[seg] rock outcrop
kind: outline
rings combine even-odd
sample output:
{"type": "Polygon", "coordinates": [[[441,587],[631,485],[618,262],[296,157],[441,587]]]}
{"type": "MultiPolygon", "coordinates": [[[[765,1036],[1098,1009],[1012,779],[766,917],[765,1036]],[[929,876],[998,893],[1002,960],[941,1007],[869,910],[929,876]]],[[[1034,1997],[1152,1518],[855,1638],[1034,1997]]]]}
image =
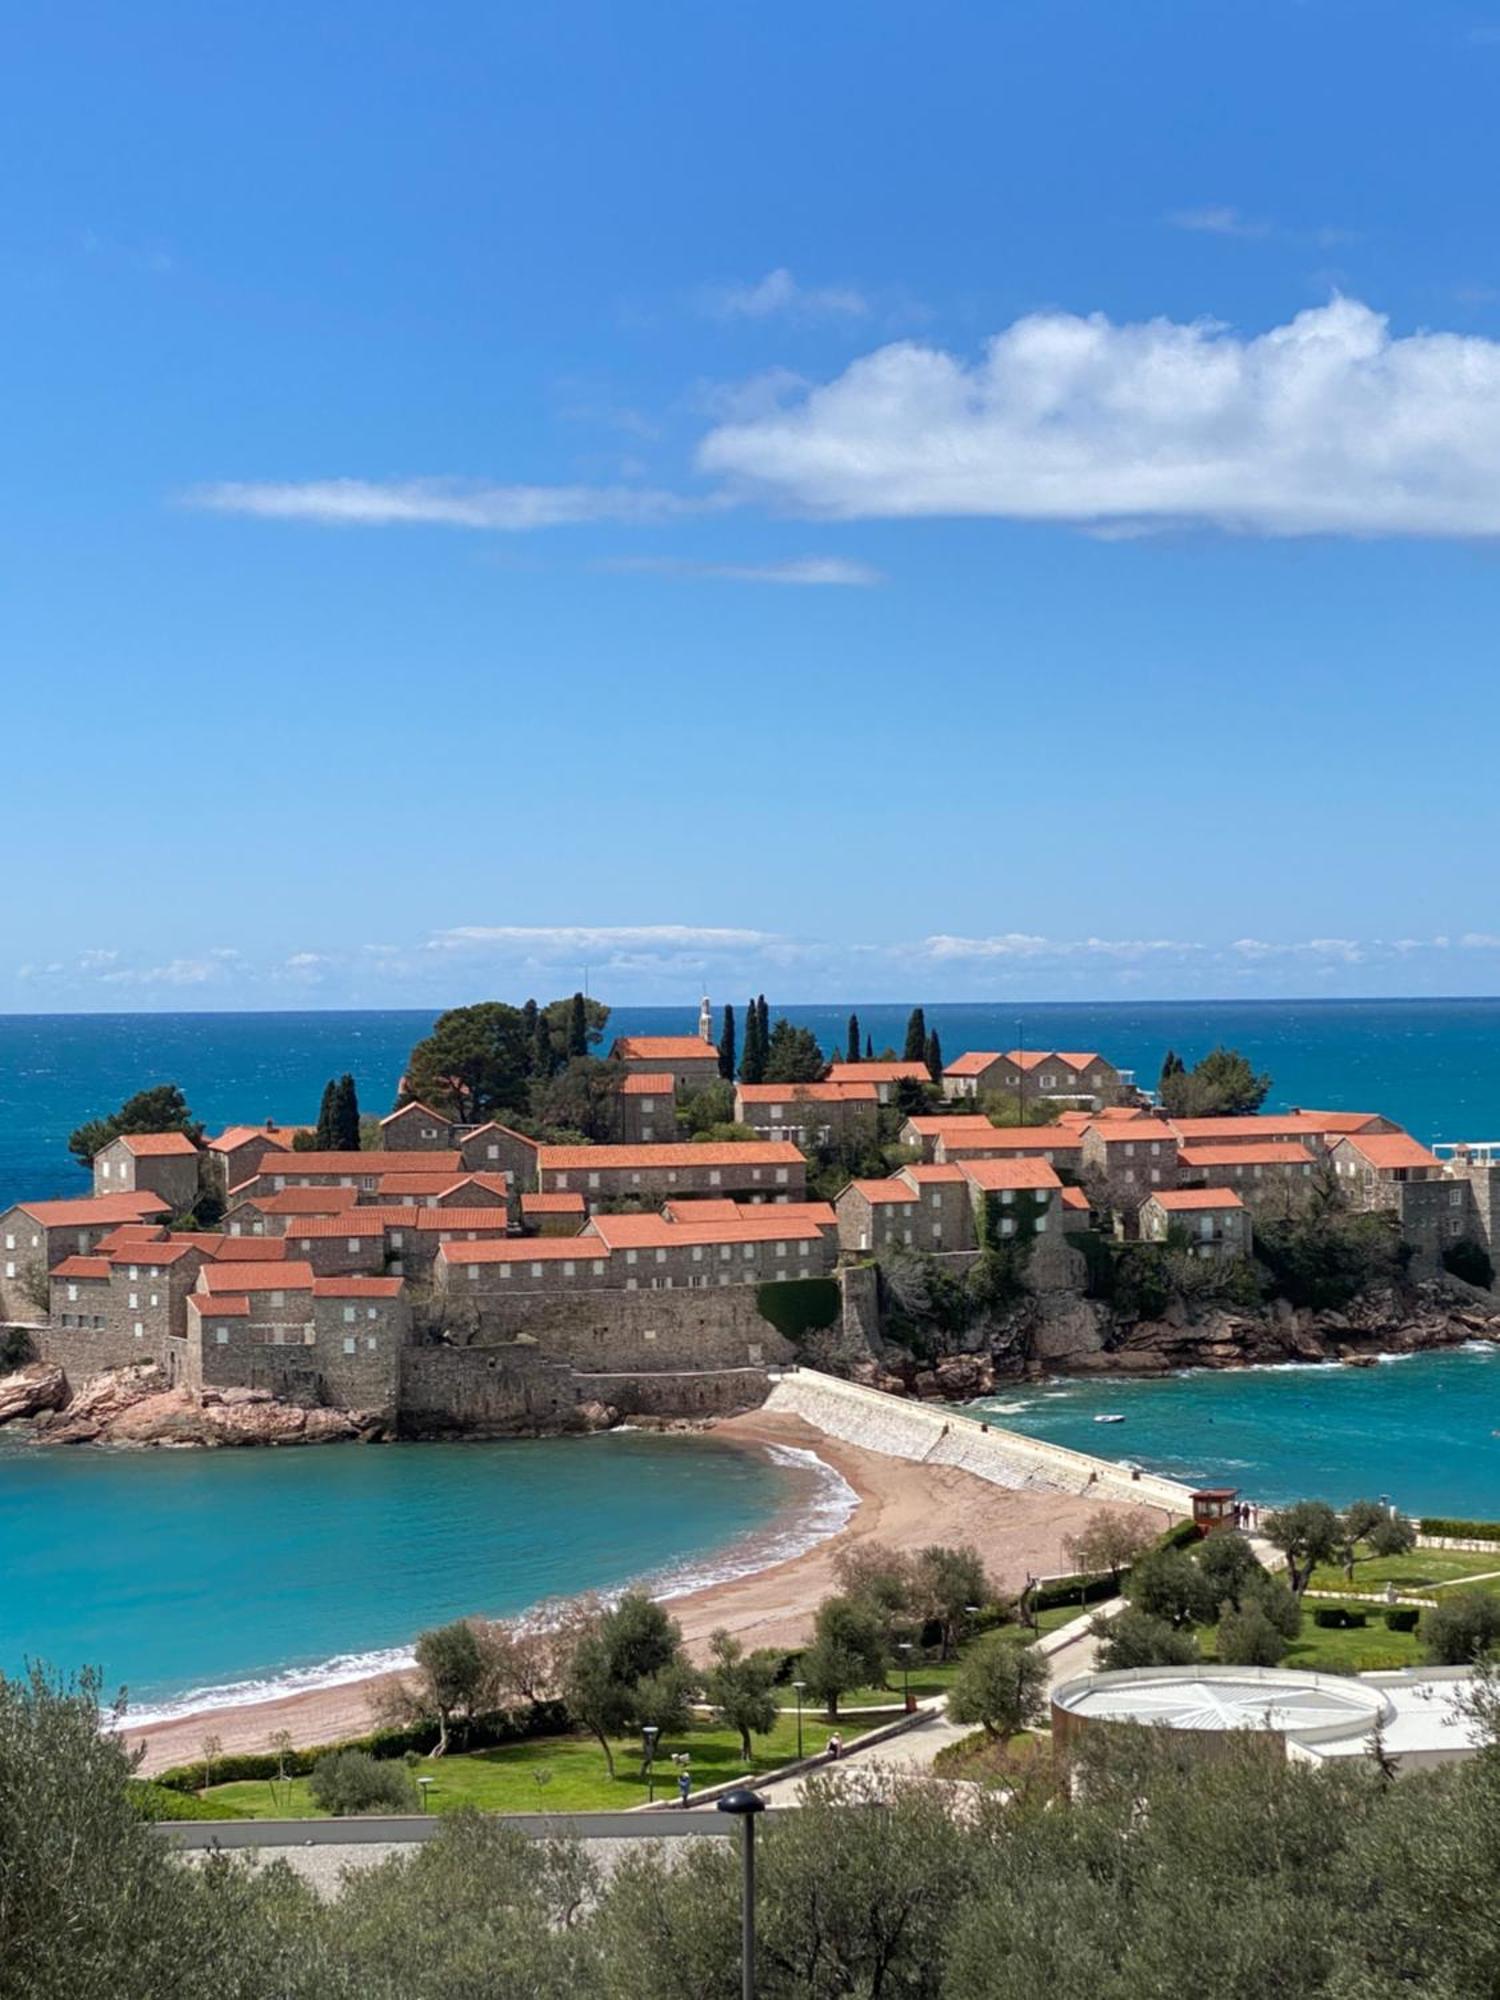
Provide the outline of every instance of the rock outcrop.
{"type": "Polygon", "coordinates": [[[33,1434],[43,1443],[202,1448],[305,1444],[379,1438],[389,1434],[383,1420],[363,1413],[304,1407],[278,1402],[267,1391],[248,1389],[195,1392],[168,1385],[158,1368],[147,1366],[115,1370],[89,1379],[70,1397],[60,1371],[55,1371],[62,1393],[38,1410],[33,1434]]]}
{"type": "Polygon", "coordinates": [[[60,1408],[67,1401],[68,1390],[65,1375],[61,1368],[42,1363],[30,1363],[13,1373],[0,1377],[0,1425],[17,1420],[33,1418],[60,1408]]]}

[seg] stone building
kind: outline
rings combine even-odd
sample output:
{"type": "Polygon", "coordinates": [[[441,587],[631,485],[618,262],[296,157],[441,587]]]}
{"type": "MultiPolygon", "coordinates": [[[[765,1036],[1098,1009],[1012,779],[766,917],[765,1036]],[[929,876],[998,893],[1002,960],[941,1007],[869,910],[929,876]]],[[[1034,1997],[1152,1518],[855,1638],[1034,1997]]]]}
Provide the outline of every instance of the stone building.
{"type": "Polygon", "coordinates": [[[898,1087],[904,1083],[932,1087],[932,1078],[924,1062],[870,1060],[855,1063],[835,1062],[829,1066],[827,1081],[834,1083],[866,1083],[875,1087],[879,1104],[886,1105],[895,1101],[898,1087]]]}
{"type": "Polygon", "coordinates": [[[1304,1145],[1292,1139],[1241,1145],[1183,1145],[1179,1149],[1180,1184],[1184,1187],[1218,1187],[1231,1189],[1252,1204],[1284,1214],[1304,1206],[1314,1193],[1319,1164],[1304,1145]]]}
{"type": "Polygon", "coordinates": [[[336,1214],[357,1205],[358,1189],[348,1186],[286,1189],[278,1193],[244,1196],[227,1206],[221,1222],[225,1232],[234,1237],[260,1237],[282,1234],[294,1219],[336,1214]]]}
{"type": "Polygon", "coordinates": [[[629,1146],[677,1142],[675,1079],[671,1072],[640,1071],[625,1074],[617,1096],[617,1123],[620,1142],[629,1146]]]}
{"type": "Polygon", "coordinates": [[[315,1277],[305,1264],[288,1265],[279,1286],[266,1283],[261,1266],[207,1266],[188,1302],[186,1339],[169,1373],[192,1389],[239,1387],[262,1388],[287,1399],[395,1415],[402,1350],[410,1338],[410,1317],[400,1277],[315,1277]]]}
{"type": "Polygon", "coordinates": [[[534,1190],[536,1186],[538,1142],[499,1123],[491,1121],[476,1127],[459,1129],[457,1143],[463,1167],[471,1174],[509,1175],[512,1185],[519,1191],[534,1190]]]}
{"type": "Polygon", "coordinates": [[[872,1140],[876,1136],[879,1104],[877,1085],[861,1079],[853,1082],[832,1081],[789,1084],[738,1084],[735,1093],[735,1119],[770,1141],[788,1141],[800,1147],[823,1145],[854,1136],[862,1127],[868,1130],[872,1140]]]}
{"type": "Polygon", "coordinates": [[[982,1246],[985,1240],[986,1212],[992,1205],[999,1210],[999,1235],[1002,1241],[1021,1233],[1023,1215],[1032,1238],[1062,1237],[1062,1184],[1054,1167],[1043,1158],[1019,1157],[1005,1159],[986,1158],[965,1160],[959,1164],[968,1187],[975,1218],[976,1239],[982,1246]]]}
{"type": "Polygon", "coordinates": [[[148,1193],[158,1196],[173,1212],[190,1209],[197,1200],[200,1183],[200,1153],[196,1145],[183,1133],[122,1134],[100,1150],[92,1159],[95,1194],[148,1193]]]}
{"type": "Polygon", "coordinates": [[[1464,1238],[1479,1236],[1479,1219],[1470,1179],[1454,1174],[1432,1152],[1404,1133],[1360,1133],[1336,1140],[1330,1155],[1337,1182],[1352,1207],[1366,1211],[1389,1211],[1396,1216],[1401,1236],[1429,1265],[1439,1260],[1444,1249],[1464,1238]]]}
{"type": "Polygon", "coordinates": [[[700,1036],[667,1035],[663,1036],[623,1036],[616,1039],[610,1050],[610,1059],[619,1063],[631,1074],[670,1074],[676,1091],[700,1089],[719,1080],[718,1052],[712,1042],[700,1036]]]}
{"type": "Polygon", "coordinates": [[[1153,1189],[1174,1189],[1179,1183],[1178,1134],[1170,1124],[1153,1120],[1106,1121],[1090,1125],[1081,1136],[1083,1172],[1106,1180],[1113,1205],[1132,1213],[1153,1189]]]}
{"type": "Polygon", "coordinates": [[[1252,1219],[1236,1191],[1221,1187],[1158,1189],[1141,1204],[1138,1233],[1144,1241],[1165,1242],[1173,1231],[1187,1238],[1192,1255],[1202,1260],[1229,1261],[1250,1256],[1253,1245],[1252,1219]]]}
{"type": "Polygon", "coordinates": [[[460,1177],[465,1166],[457,1149],[407,1151],[299,1151],[267,1158],[247,1183],[231,1191],[236,1200],[281,1192],[289,1188],[352,1187],[362,1199],[375,1199],[384,1181],[399,1172],[446,1177],[449,1184],[460,1177]]]}
{"type": "Polygon", "coordinates": [[[940,1163],[986,1158],[1014,1159],[1035,1158],[1076,1175],[1081,1172],[1084,1162],[1083,1136],[1051,1125],[1008,1128],[966,1129],[942,1134],[935,1145],[934,1158],[940,1163]]]}
{"type": "Polygon", "coordinates": [[[521,1223],[527,1233],[548,1236],[576,1236],[582,1230],[587,1214],[583,1196],[577,1193],[523,1193],[520,1198],[521,1223]]]}
{"type": "Polygon", "coordinates": [[[934,1158],[938,1141],[951,1134],[954,1138],[964,1131],[985,1137],[997,1129],[984,1113],[924,1113],[908,1116],[901,1125],[898,1136],[901,1145],[919,1150],[923,1161],[931,1162],[934,1158]]]}
{"type": "Polygon", "coordinates": [[[169,1203],[149,1192],[124,1192],[106,1196],[23,1202],[0,1214],[0,1319],[17,1322],[37,1322],[46,1314],[47,1276],[66,1255],[90,1253],[105,1234],[122,1223],[137,1222],[169,1214],[169,1203]]]}
{"type": "Polygon", "coordinates": [[[951,1100],[1001,1095],[1024,1103],[1027,1098],[1062,1099],[1091,1106],[1107,1099],[1133,1079],[1095,1052],[1080,1051],[1064,1052],[1015,1049],[1007,1052],[969,1052],[958,1057],[945,1068],[942,1081],[943,1095],[951,1100]]]}
{"type": "Polygon", "coordinates": [[[269,1121],[263,1126],[232,1125],[205,1143],[205,1162],[214,1174],[221,1193],[238,1187],[254,1175],[266,1154],[292,1151],[294,1135],[307,1128],[297,1127],[278,1127],[269,1121]]]}
{"type": "Polygon", "coordinates": [[[805,1190],[806,1162],[796,1147],[786,1142],[746,1141],[725,1143],[682,1143],[646,1146],[541,1146],[539,1156],[540,1192],[581,1192],[591,1209],[605,1202],[635,1199],[655,1204],[674,1195],[725,1195],[748,1201],[801,1200],[805,1190]]]}
{"type": "Polygon", "coordinates": [[[380,1120],[380,1150],[400,1152],[448,1152],[454,1149],[453,1126],[447,1115],[433,1110],[418,1100],[410,1100],[380,1120]]]}

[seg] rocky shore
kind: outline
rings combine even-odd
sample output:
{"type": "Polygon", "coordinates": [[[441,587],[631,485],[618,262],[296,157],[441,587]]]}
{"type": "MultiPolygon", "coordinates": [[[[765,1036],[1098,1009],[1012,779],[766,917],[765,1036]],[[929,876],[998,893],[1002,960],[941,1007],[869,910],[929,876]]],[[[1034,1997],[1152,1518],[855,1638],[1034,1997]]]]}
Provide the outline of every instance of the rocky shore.
{"type": "Polygon", "coordinates": [[[390,1434],[384,1420],[363,1413],[301,1407],[276,1401],[268,1392],[251,1389],[195,1392],[170,1386],[155,1366],[117,1370],[88,1379],[74,1392],[61,1368],[35,1362],[0,1380],[0,1423],[28,1421],[32,1438],[41,1443],[205,1448],[300,1444],[382,1439],[390,1434]]]}
{"type": "Polygon", "coordinates": [[[1035,1297],[966,1350],[925,1360],[888,1351],[881,1363],[862,1364],[850,1371],[855,1378],[893,1393],[953,1401],[983,1395],[1007,1383],[1056,1375],[1162,1375],[1191,1368],[1232,1368],[1291,1362],[1372,1365],[1378,1356],[1448,1348],[1475,1340],[1500,1340],[1500,1301],[1455,1282],[1429,1281],[1400,1291],[1390,1288],[1369,1292],[1340,1311],[1299,1310],[1283,1302],[1257,1310],[1178,1308],[1161,1319],[1124,1321],[1098,1302],[1058,1294],[1035,1297]]]}

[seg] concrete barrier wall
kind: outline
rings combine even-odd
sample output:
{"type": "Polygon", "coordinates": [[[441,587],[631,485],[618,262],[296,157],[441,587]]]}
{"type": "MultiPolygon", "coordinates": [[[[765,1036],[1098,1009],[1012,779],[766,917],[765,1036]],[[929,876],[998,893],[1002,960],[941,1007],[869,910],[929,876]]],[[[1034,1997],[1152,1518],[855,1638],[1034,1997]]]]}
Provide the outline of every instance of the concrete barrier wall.
{"type": "Polygon", "coordinates": [[[1048,1490],[1167,1509],[1177,1516],[1191,1513],[1191,1488],[1146,1472],[1135,1474],[1116,1464],[1004,1429],[944,1407],[912,1401],[800,1367],[776,1380],[767,1399],[766,1408],[797,1415],[826,1435],[884,1455],[920,1463],[951,1465],[995,1485],[1021,1490],[1048,1490]]]}

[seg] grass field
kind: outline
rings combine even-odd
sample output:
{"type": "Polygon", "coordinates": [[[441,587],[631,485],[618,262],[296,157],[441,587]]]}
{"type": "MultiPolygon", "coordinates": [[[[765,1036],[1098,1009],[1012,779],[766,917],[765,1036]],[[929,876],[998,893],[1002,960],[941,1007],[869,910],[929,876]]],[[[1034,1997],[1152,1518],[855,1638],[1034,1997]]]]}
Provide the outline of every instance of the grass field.
{"type": "Polygon", "coordinates": [[[1355,1564],[1352,1581],[1338,1565],[1322,1565],[1314,1572],[1311,1588],[1342,1593],[1381,1593],[1389,1581],[1403,1594],[1423,1594],[1436,1588],[1460,1586],[1477,1577],[1489,1578],[1489,1587],[1500,1591],[1500,1552],[1483,1553],[1437,1549],[1418,1549],[1396,1557],[1362,1559],[1355,1564]]]}
{"type": "MultiPolygon", "coordinates": [[[[435,1814],[469,1807],[500,1812],[623,1810],[646,1802],[649,1789],[641,1773],[639,1740],[615,1743],[616,1777],[610,1780],[599,1744],[590,1737],[568,1736],[534,1739],[481,1752],[420,1761],[414,1775],[433,1779],[427,1802],[435,1814]]],[[[753,1738],[755,1755],[747,1766],[736,1735],[724,1729],[696,1728],[658,1748],[655,1770],[657,1798],[675,1795],[676,1769],[671,1760],[673,1752],[687,1751],[695,1791],[749,1773],[758,1774],[794,1760],[797,1753],[796,1718],[786,1715],[768,1736],[753,1738]]],[[[278,1785],[262,1779],[213,1786],[202,1797],[254,1818],[323,1816],[313,1804],[305,1778],[278,1785]]],[[[823,1749],[832,1730],[821,1718],[803,1713],[803,1744],[808,1755],[823,1749]]],[[[854,1733],[849,1724],[842,1725],[846,1737],[854,1733]]]]}
{"type": "MultiPolygon", "coordinates": [[[[1285,1668],[1349,1674],[1406,1667],[1423,1664],[1423,1650],[1416,1634],[1389,1631],[1377,1611],[1364,1628],[1323,1628],[1314,1624],[1310,1609],[1303,1614],[1301,1635],[1292,1642],[1281,1664],[1285,1668]]],[[[1199,1641],[1204,1661],[1216,1660],[1217,1627],[1199,1629],[1199,1641]]]]}

